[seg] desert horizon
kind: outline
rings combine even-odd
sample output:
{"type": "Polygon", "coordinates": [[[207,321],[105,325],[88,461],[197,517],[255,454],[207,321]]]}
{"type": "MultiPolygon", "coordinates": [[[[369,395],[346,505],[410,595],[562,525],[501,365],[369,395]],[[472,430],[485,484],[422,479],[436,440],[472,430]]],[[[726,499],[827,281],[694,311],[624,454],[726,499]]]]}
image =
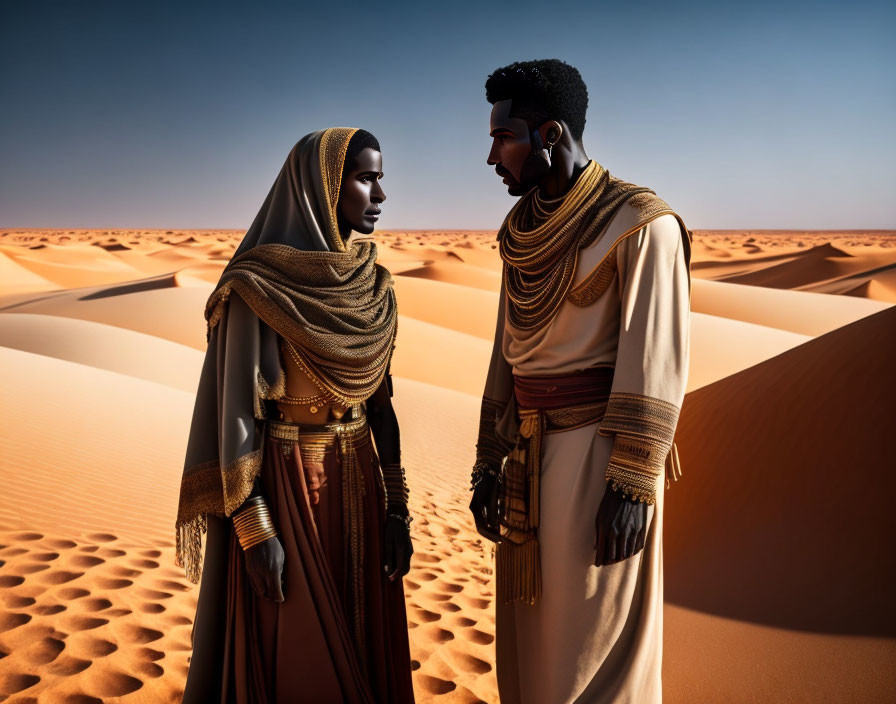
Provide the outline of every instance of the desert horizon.
{"type": "MultiPolygon", "coordinates": [[[[896,698],[896,616],[889,600],[896,571],[887,501],[896,487],[887,442],[896,413],[896,230],[694,230],[692,261],[691,367],[677,435],[683,473],[665,497],[664,699],[669,702],[892,701],[896,698]]],[[[0,229],[0,354],[4,371],[0,412],[3,436],[0,475],[6,499],[0,507],[0,698],[10,702],[177,702],[185,684],[197,590],[174,564],[174,524],[184,451],[205,345],[204,303],[244,232],[238,230],[44,229],[0,229]]],[[[480,398],[491,351],[501,269],[493,231],[391,230],[374,234],[381,262],[394,274],[400,321],[392,373],[410,490],[415,553],[405,582],[415,692],[419,702],[495,702],[493,580],[490,545],[477,534],[467,508],[480,398]]]]}

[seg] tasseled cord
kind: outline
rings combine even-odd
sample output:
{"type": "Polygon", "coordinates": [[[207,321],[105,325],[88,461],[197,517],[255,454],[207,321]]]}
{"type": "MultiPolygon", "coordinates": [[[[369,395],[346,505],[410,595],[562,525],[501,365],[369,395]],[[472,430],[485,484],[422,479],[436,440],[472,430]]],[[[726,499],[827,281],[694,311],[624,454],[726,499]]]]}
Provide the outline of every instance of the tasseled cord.
{"type": "Polygon", "coordinates": [[[498,573],[502,576],[497,585],[498,598],[507,604],[517,600],[533,605],[541,594],[541,580],[539,546],[537,539],[531,539],[521,544],[515,544],[508,541],[502,541],[496,547],[495,556],[498,573]]]}
{"type": "Polygon", "coordinates": [[[677,444],[673,442],[665,463],[665,483],[666,489],[670,489],[672,481],[677,481],[682,475],[681,467],[677,448],[677,444]]]}
{"type": "Polygon", "coordinates": [[[178,522],[176,529],[176,542],[175,565],[184,567],[186,576],[192,584],[199,584],[202,568],[202,550],[201,535],[207,531],[207,518],[205,514],[201,514],[185,522],[178,522]]]}

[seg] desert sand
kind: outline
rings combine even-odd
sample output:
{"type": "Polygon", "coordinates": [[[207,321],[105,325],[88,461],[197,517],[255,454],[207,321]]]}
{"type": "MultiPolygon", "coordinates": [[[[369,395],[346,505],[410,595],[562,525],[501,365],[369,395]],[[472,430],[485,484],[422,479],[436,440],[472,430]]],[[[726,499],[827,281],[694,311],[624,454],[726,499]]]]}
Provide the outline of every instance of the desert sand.
{"type": "MultiPolygon", "coordinates": [[[[665,562],[664,696],[667,702],[883,702],[896,700],[896,614],[891,595],[896,573],[890,502],[896,485],[888,444],[896,414],[896,232],[695,232],[693,265],[691,370],[677,437],[684,474],[666,495],[665,562]]],[[[0,702],[177,702],[185,681],[198,588],[173,563],[173,525],[193,398],[205,347],[204,302],[243,233],[230,231],[0,230],[0,483],[0,702]]],[[[496,702],[491,548],[475,531],[466,509],[481,391],[491,349],[501,272],[493,232],[379,232],[380,260],[394,273],[400,313],[394,393],[411,489],[415,553],[406,588],[415,688],[419,702],[496,702]]]]}

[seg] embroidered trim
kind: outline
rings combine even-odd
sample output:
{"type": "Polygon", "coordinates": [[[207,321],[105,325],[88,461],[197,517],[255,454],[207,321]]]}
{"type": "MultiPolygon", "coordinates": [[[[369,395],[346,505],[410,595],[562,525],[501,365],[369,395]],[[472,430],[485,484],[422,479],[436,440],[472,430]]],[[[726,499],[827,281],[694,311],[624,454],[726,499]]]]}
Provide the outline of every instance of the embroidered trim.
{"type": "MultiPolygon", "coordinates": [[[[599,432],[604,435],[615,433],[615,440],[605,476],[613,488],[646,503],[655,504],[658,478],[667,470],[669,456],[673,448],[673,439],[680,409],[676,405],[656,398],[638,394],[616,392],[611,394],[605,417],[599,427],[599,432]]],[[[674,469],[671,476],[677,479],[674,469]]]]}
{"type": "Polygon", "coordinates": [[[610,396],[605,416],[600,427],[601,434],[620,433],[632,436],[638,436],[671,446],[678,419],[679,409],[677,405],[652,397],[633,393],[613,392],[610,396]]]}
{"type": "Polygon", "coordinates": [[[608,254],[592,271],[584,280],[569,291],[566,298],[573,304],[580,307],[587,307],[597,301],[608,289],[612,283],[617,271],[617,262],[614,248],[608,254]]]}

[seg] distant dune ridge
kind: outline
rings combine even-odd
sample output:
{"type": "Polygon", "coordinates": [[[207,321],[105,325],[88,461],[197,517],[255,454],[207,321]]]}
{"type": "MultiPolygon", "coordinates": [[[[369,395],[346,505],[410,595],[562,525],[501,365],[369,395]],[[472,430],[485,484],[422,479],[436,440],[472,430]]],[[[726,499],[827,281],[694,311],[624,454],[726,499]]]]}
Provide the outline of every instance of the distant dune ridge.
{"type": "MultiPolygon", "coordinates": [[[[888,442],[896,415],[896,232],[739,232],[697,231],[694,240],[691,371],[677,437],[684,475],[666,494],[664,696],[667,702],[896,702],[896,613],[891,596],[896,569],[890,502],[896,480],[888,442]]],[[[0,415],[0,475],[6,500],[0,505],[0,698],[13,702],[177,702],[185,681],[197,590],[173,563],[173,524],[193,397],[205,348],[204,303],[243,234],[237,231],[0,230],[0,415]]],[[[496,702],[491,546],[476,534],[466,508],[480,397],[491,349],[501,269],[493,232],[433,231],[377,233],[381,261],[393,272],[401,317],[393,370],[404,455],[411,487],[415,556],[406,587],[415,688],[419,702],[496,702]]]]}

